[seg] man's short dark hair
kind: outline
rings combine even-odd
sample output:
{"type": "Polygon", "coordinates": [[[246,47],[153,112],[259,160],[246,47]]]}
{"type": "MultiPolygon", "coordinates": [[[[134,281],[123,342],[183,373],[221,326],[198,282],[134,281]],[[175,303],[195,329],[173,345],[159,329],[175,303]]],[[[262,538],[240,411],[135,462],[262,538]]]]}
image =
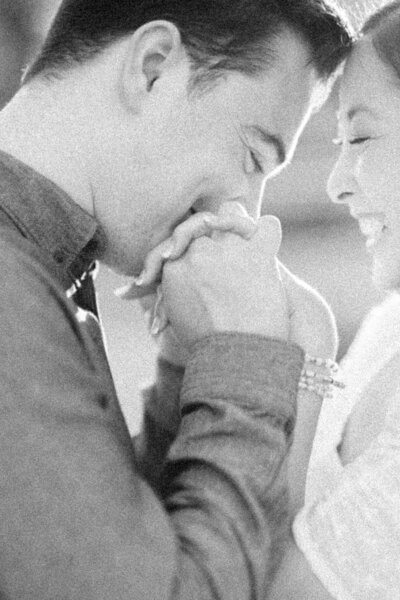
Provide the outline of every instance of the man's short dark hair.
{"type": "Polygon", "coordinates": [[[195,82],[213,79],[225,71],[236,71],[255,76],[271,59],[272,41],[286,28],[300,35],[309,46],[312,62],[321,78],[328,79],[350,50],[352,39],[350,27],[342,15],[324,0],[63,0],[41,52],[25,75],[25,82],[40,74],[51,76],[82,62],[89,60],[115,41],[130,34],[146,23],[155,20],[166,20],[175,24],[180,32],[183,43],[192,62],[195,82]]]}

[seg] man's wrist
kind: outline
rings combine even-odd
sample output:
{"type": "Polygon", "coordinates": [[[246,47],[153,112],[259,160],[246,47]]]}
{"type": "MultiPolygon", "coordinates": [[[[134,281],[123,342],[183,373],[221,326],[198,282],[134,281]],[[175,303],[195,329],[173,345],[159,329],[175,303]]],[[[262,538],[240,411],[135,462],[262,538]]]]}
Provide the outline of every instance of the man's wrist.
{"type": "Polygon", "coordinates": [[[205,337],[192,346],[190,358],[187,365],[181,395],[181,403],[185,408],[189,404],[196,403],[205,397],[225,399],[236,406],[269,413],[272,419],[283,423],[290,434],[294,423],[296,408],[297,389],[304,360],[304,352],[298,345],[254,334],[224,332],[205,337]],[[265,405],[268,397],[268,406],[265,405]]]}

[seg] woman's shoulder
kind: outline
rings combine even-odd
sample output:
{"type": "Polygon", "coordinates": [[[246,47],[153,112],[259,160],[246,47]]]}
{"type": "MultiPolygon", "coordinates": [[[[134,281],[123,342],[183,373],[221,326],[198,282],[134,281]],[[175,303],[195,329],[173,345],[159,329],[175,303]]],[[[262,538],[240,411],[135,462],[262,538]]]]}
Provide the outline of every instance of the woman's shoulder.
{"type": "Polygon", "coordinates": [[[348,387],[354,386],[358,388],[367,379],[380,369],[383,364],[395,353],[400,351],[400,293],[391,293],[380,303],[372,308],[363,321],[341,364],[348,387]]]}

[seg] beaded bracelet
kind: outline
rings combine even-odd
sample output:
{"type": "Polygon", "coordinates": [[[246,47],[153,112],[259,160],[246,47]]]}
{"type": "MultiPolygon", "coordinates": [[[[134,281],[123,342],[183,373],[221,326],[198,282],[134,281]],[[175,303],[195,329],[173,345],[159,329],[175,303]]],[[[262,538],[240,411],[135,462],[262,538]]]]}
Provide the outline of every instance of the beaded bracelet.
{"type": "Polygon", "coordinates": [[[304,366],[302,370],[298,386],[302,390],[313,392],[323,399],[331,399],[333,396],[333,388],[345,389],[345,384],[339,380],[335,379],[333,375],[338,372],[339,368],[336,362],[330,359],[316,358],[306,354],[304,366]]]}

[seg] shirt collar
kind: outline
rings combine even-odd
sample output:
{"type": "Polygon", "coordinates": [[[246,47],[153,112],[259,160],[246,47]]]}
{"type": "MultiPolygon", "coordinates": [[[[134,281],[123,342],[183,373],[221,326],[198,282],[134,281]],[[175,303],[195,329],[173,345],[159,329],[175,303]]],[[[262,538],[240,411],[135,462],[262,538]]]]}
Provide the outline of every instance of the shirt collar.
{"type": "Polygon", "coordinates": [[[105,246],[105,235],[97,221],[70,198],[68,194],[52,182],[25,164],[0,150],[0,207],[16,225],[23,235],[35,243],[43,250],[50,254],[57,265],[64,284],[67,288],[83,278],[95,260],[101,257],[105,246]]]}

